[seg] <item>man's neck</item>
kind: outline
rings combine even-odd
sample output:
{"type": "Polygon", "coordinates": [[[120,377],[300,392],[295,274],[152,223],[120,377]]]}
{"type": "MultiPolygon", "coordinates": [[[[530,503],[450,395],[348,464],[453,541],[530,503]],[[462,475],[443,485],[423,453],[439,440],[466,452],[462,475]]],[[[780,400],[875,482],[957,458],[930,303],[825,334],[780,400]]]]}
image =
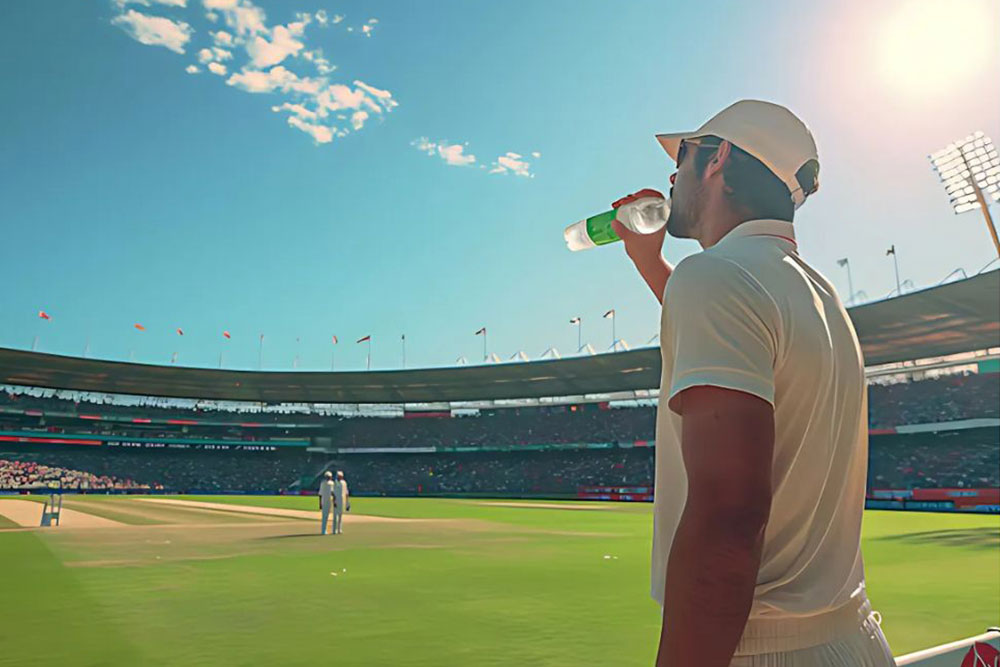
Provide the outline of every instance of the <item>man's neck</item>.
{"type": "Polygon", "coordinates": [[[726,207],[716,206],[708,206],[701,217],[700,232],[697,239],[702,248],[706,249],[714,245],[736,227],[752,218],[741,215],[726,207]]]}

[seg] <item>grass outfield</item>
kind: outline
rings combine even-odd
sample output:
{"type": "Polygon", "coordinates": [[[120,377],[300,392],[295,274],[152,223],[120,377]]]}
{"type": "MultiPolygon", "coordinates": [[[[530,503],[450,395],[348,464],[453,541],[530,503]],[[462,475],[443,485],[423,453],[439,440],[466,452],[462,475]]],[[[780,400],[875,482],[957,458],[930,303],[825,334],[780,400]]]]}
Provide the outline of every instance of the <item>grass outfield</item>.
{"type": "MultiPolygon", "coordinates": [[[[83,665],[293,665],[332,661],[339,665],[651,665],[658,628],[658,609],[647,594],[651,520],[649,505],[579,503],[580,510],[496,506],[465,500],[355,498],[344,536],[317,536],[315,521],[159,503],[124,497],[66,497],[67,506],[125,523],[119,528],[16,530],[0,519],[0,571],[4,572],[3,604],[0,608],[0,665],[46,664],[83,665]],[[364,521],[362,515],[397,519],[364,521]]],[[[977,633],[1000,619],[1000,517],[886,512],[867,512],[863,545],[871,596],[896,655],[977,633]]],[[[315,497],[171,497],[189,500],[315,511],[315,497]]]]}

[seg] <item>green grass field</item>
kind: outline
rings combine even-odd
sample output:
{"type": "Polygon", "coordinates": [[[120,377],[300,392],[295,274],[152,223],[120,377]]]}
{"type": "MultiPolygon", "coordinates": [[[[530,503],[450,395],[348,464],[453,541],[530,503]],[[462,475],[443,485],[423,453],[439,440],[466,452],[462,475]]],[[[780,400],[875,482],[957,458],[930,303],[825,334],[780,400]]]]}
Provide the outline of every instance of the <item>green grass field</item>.
{"type": "MultiPolygon", "coordinates": [[[[658,628],[658,609],[648,596],[651,509],[648,505],[582,504],[580,510],[496,506],[465,500],[355,498],[344,536],[318,536],[316,521],[150,502],[125,497],[66,497],[65,507],[121,522],[120,527],[19,530],[0,519],[0,572],[4,573],[0,617],[0,665],[295,665],[328,662],[339,665],[651,665],[658,628]],[[364,521],[363,515],[396,519],[364,521]]],[[[867,512],[863,545],[871,596],[896,655],[978,633],[1000,619],[1000,517],[909,513],[867,512]]],[[[196,501],[315,511],[315,497],[189,497],[196,501]]]]}

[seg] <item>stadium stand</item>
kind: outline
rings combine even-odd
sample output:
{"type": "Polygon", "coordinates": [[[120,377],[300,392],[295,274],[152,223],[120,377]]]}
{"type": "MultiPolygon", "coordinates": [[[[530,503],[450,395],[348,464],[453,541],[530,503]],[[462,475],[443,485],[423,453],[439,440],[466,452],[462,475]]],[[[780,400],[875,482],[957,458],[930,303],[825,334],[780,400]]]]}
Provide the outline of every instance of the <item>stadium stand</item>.
{"type": "MultiPolygon", "coordinates": [[[[455,368],[336,373],[228,371],[120,363],[0,349],[0,432],[0,490],[61,481],[65,487],[86,490],[160,490],[198,492],[308,492],[325,467],[344,469],[358,494],[465,494],[564,497],[589,488],[650,487],[654,474],[655,389],[660,379],[658,350],[646,349],[569,359],[455,368]]],[[[948,494],[974,489],[989,491],[972,502],[987,506],[1000,486],[1000,367],[995,354],[1000,341],[1000,270],[850,310],[868,364],[887,364],[991,348],[994,354],[938,364],[926,370],[896,365],[879,368],[870,388],[869,493],[880,502],[950,502],[948,494]],[[955,374],[941,366],[957,362],[979,371],[955,374]],[[929,372],[939,377],[899,381],[929,372]],[[940,491],[919,498],[909,490],[940,491]]],[[[646,492],[628,495],[648,500],[646,492]]]]}

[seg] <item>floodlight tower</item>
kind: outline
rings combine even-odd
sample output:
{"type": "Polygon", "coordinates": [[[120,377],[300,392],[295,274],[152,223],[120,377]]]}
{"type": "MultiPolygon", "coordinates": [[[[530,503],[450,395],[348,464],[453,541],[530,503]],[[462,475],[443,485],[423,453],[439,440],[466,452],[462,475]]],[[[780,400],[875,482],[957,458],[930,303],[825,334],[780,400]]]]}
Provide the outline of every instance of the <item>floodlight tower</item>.
{"type": "Polygon", "coordinates": [[[988,207],[987,197],[1000,202],[1000,158],[991,139],[982,132],[977,132],[950,144],[943,149],[929,156],[934,168],[938,173],[950,198],[950,202],[956,214],[977,208],[981,208],[997,252],[1000,257],[1000,241],[988,207]]]}

